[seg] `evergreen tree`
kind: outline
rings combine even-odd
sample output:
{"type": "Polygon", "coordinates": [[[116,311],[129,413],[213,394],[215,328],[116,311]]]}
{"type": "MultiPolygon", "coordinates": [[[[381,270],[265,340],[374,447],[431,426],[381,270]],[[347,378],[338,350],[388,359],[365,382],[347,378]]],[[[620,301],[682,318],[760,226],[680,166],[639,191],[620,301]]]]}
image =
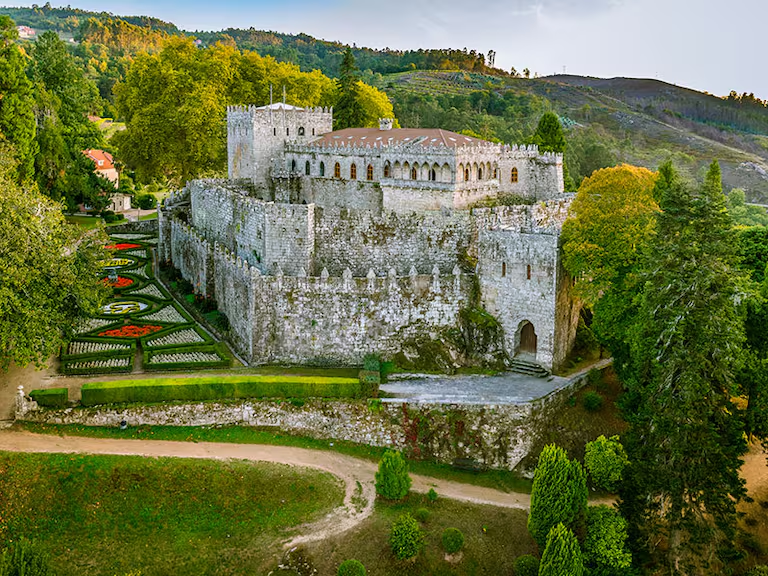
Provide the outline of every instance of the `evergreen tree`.
{"type": "Polygon", "coordinates": [[[585,573],[582,556],[578,542],[572,531],[560,522],[549,531],[546,541],[546,546],[542,555],[539,571],[539,576],[581,576],[585,573]]]}
{"type": "Polygon", "coordinates": [[[339,95],[334,111],[334,128],[338,130],[346,128],[363,126],[365,122],[365,114],[360,102],[360,92],[359,88],[360,76],[351,48],[347,46],[340,68],[337,83],[339,95]]]}
{"type": "Polygon", "coordinates": [[[545,446],[542,452],[535,472],[531,495],[531,505],[528,520],[528,531],[542,549],[546,543],[548,534],[552,527],[561,523],[578,533],[582,532],[587,504],[586,474],[580,463],[575,460],[569,460],[564,449],[553,444],[545,446]]]}
{"type": "Polygon", "coordinates": [[[384,498],[390,500],[402,500],[408,493],[410,489],[412,480],[409,475],[407,462],[403,458],[400,452],[392,451],[386,451],[379,463],[379,468],[375,475],[377,493],[384,498]]]}
{"type": "Polygon", "coordinates": [[[25,73],[26,57],[13,41],[19,36],[14,23],[8,16],[0,15],[0,133],[13,145],[18,159],[17,178],[19,182],[32,178],[34,157],[37,151],[35,139],[35,120],[33,109],[32,85],[25,73]]]}
{"type": "Polygon", "coordinates": [[[739,472],[746,446],[738,410],[731,400],[735,391],[732,372],[743,338],[743,325],[736,306],[740,291],[740,279],[734,268],[735,256],[733,234],[719,180],[719,167],[714,163],[698,193],[682,182],[669,164],[661,167],[656,192],[661,210],[656,217],[656,233],[647,252],[642,296],[635,324],[635,336],[630,343],[632,364],[626,372],[625,416],[631,426],[625,442],[629,460],[621,487],[621,510],[629,525],[630,540],[639,552],[654,553],[653,547],[662,540],[667,551],[666,564],[671,573],[708,574],[718,569],[715,552],[720,544],[733,538],[736,522],[736,504],[746,494],[739,472]]]}
{"type": "Polygon", "coordinates": [[[532,138],[532,143],[537,145],[541,152],[553,152],[563,154],[566,149],[566,142],[561,123],[557,115],[552,112],[546,112],[541,117],[535,132],[532,138]]]}

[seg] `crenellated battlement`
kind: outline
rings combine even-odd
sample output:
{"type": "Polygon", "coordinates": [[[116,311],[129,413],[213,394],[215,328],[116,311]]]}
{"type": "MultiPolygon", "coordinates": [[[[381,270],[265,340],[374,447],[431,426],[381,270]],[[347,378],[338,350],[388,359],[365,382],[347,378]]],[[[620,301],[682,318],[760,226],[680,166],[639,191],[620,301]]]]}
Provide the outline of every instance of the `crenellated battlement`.
{"type": "Polygon", "coordinates": [[[574,195],[570,195],[565,198],[540,202],[530,205],[501,206],[490,208],[477,208],[472,211],[475,222],[478,229],[491,230],[502,230],[517,233],[553,235],[559,235],[563,224],[567,218],[569,207],[574,195]]]}

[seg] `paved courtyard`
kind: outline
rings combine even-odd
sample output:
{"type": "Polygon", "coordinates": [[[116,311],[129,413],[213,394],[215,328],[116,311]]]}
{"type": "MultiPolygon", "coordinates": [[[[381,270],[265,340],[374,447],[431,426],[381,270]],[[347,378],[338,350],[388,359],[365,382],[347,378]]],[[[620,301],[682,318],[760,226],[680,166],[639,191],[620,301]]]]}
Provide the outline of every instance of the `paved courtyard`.
{"type": "Polygon", "coordinates": [[[409,402],[443,403],[456,404],[522,404],[547,395],[568,385],[573,379],[554,376],[539,378],[510,372],[494,376],[478,375],[452,376],[426,376],[418,378],[392,381],[399,376],[393,375],[388,383],[382,385],[380,389],[395,398],[384,398],[383,401],[399,401],[406,398],[409,402]]]}

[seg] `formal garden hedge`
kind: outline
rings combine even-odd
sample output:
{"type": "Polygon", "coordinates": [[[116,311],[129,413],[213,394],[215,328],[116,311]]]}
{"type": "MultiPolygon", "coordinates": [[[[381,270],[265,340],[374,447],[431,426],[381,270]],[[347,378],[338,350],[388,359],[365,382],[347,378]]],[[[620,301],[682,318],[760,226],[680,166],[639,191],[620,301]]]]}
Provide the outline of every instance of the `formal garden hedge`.
{"type": "Polygon", "coordinates": [[[144,356],[144,367],[148,370],[191,370],[217,368],[226,368],[230,367],[232,360],[225,344],[203,344],[194,346],[189,345],[166,348],[146,348],[144,356]],[[169,361],[168,357],[175,357],[179,359],[169,361]]]}
{"type": "Polygon", "coordinates": [[[50,389],[40,389],[31,391],[29,395],[31,399],[38,403],[38,406],[52,408],[61,408],[67,406],[68,402],[68,388],[52,388],[50,389]]]}
{"type": "Polygon", "coordinates": [[[363,397],[363,388],[358,379],[329,377],[265,375],[260,376],[144,379],[85,383],[81,389],[82,405],[89,406],[104,404],[138,402],[191,401],[255,398],[358,398],[363,397]]]}

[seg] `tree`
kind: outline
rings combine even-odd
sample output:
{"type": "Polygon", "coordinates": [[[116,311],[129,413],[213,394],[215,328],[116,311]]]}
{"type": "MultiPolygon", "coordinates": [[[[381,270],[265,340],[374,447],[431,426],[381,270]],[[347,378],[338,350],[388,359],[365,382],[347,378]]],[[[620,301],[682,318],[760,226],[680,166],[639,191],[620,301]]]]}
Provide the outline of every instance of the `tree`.
{"type": "Polygon", "coordinates": [[[411,479],[408,473],[408,467],[407,463],[403,458],[400,452],[392,451],[386,451],[379,463],[379,467],[378,471],[375,475],[376,483],[376,490],[379,495],[388,500],[401,500],[407,495],[411,485],[411,479]]]}
{"type": "Polygon", "coordinates": [[[632,557],[627,547],[627,523],[616,510],[604,505],[587,508],[587,525],[586,536],[583,547],[585,564],[591,568],[599,568],[602,574],[625,574],[631,565],[632,557]]]}
{"type": "Polygon", "coordinates": [[[339,95],[334,111],[334,129],[340,129],[364,126],[366,119],[365,113],[360,103],[361,97],[359,86],[360,76],[351,48],[347,46],[339,71],[337,83],[339,95]]]}
{"type": "Polygon", "coordinates": [[[578,542],[572,531],[561,523],[557,523],[549,532],[546,541],[546,546],[542,555],[539,572],[539,576],[581,576],[585,573],[582,556],[578,542]]]}
{"type": "Polygon", "coordinates": [[[374,87],[367,85],[361,81],[357,83],[358,105],[362,111],[363,119],[360,126],[365,127],[379,127],[379,119],[386,118],[390,118],[394,120],[393,127],[398,128],[399,124],[396,119],[391,102],[386,94],[374,87]]]}
{"type": "Polygon", "coordinates": [[[8,16],[0,15],[0,132],[15,148],[18,159],[16,180],[21,182],[30,178],[33,174],[33,163],[37,149],[35,141],[36,127],[33,106],[32,85],[26,75],[26,57],[14,42],[18,35],[14,22],[8,16]]]}
{"type": "Polygon", "coordinates": [[[400,560],[406,560],[415,557],[423,545],[424,536],[417,521],[409,514],[407,513],[400,516],[393,524],[391,529],[390,540],[391,548],[396,558],[400,560]]]}
{"type": "Polygon", "coordinates": [[[624,469],[628,462],[626,451],[619,440],[618,436],[613,436],[609,439],[602,435],[595,440],[587,443],[585,453],[585,465],[595,485],[600,488],[613,492],[618,489],[624,469]]]}
{"type": "Polygon", "coordinates": [[[561,523],[577,532],[582,531],[587,504],[586,476],[580,463],[575,460],[569,460],[564,449],[552,444],[544,447],[535,471],[531,495],[531,505],[528,520],[528,531],[542,549],[546,543],[548,534],[552,527],[561,523]]]}
{"type": "Polygon", "coordinates": [[[709,574],[720,569],[717,553],[721,544],[733,540],[737,519],[736,504],[746,495],[739,473],[745,448],[744,427],[737,406],[731,401],[736,392],[733,374],[743,339],[743,325],[736,303],[740,299],[742,280],[734,267],[735,255],[734,236],[719,178],[719,165],[713,163],[703,184],[697,190],[682,182],[670,165],[661,166],[657,188],[660,210],[656,217],[656,232],[646,252],[639,309],[630,343],[632,366],[626,370],[624,412],[630,426],[624,443],[629,459],[620,491],[622,515],[628,520],[630,539],[638,552],[653,556],[657,545],[664,544],[666,570],[691,574],[709,574]]]}
{"type": "MultiPolygon", "coordinates": [[[[96,313],[109,291],[99,279],[99,260],[103,258],[103,246],[106,238],[101,231],[86,231],[66,223],[61,213],[61,206],[41,195],[32,187],[22,189],[5,175],[0,175],[0,316],[0,368],[6,369],[12,361],[22,365],[32,362],[42,364],[55,354],[65,337],[71,337],[73,328],[78,320],[96,313]]],[[[0,157],[11,154],[6,145],[0,149],[0,157]]]]}
{"type": "Polygon", "coordinates": [[[561,154],[565,152],[566,146],[566,142],[561,123],[557,115],[552,112],[546,112],[541,117],[535,132],[532,138],[532,143],[537,145],[541,152],[553,152],[561,154]]]}

